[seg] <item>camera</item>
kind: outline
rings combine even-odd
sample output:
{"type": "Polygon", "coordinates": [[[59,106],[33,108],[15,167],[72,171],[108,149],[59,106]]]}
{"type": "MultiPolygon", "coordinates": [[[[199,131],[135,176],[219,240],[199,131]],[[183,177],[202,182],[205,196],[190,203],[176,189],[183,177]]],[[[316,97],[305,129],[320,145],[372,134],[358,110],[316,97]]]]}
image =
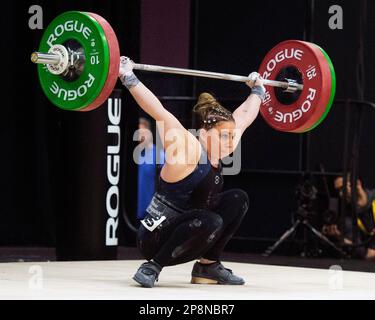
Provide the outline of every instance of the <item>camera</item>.
{"type": "Polygon", "coordinates": [[[310,179],[305,179],[303,182],[297,185],[295,193],[297,201],[298,209],[297,208],[297,213],[303,215],[303,216],[307,216],[314,213],[314,202],[317,198],[317,189],[314,185],[310,179]]]}

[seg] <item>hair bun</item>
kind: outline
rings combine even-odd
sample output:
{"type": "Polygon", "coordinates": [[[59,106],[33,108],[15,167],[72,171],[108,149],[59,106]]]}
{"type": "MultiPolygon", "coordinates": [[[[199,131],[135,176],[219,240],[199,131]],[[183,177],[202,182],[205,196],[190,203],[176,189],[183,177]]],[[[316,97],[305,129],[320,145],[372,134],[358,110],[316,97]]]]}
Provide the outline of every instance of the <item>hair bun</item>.
{"type": "Polygon", "coordinates": [[[193,110],[196,112],[201,112],[204,110],[211,109],[215,106],[219,104],[218,103],[214,96],[209,93],[205,92],[204,92],[200,94],[196,105],[195,105],[193,110]]]}
{"type": "Polygon", "coordinates": [[[204,92],[202,93],[201,93],[198,99],[197,105],[209,104],[213,104],[217,103],[217,101],[210,93],[204,92]]]}
{"type": "Polygon", "coordinates": [[[193,127],[196,128],[209,127],[221,121],[234,121],[232,115],[228,110],[221,106],[214,96],[206,92],[204,92],[199,95],[197,103],[193,109],[193,127]]]}

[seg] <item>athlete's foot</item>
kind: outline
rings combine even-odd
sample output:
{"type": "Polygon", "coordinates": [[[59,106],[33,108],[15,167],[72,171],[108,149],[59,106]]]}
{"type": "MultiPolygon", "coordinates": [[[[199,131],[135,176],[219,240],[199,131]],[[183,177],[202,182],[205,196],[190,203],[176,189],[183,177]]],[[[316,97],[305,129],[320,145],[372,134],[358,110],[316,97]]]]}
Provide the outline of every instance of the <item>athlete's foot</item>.
{"type": "Polygon", "coordinates": [[[152,288],[154,285],[155,281],[158,281],[158,277],[162,269],[160,265],[153,261],[149,261],[142,264],[137,271],[133,278],[133,279],[143,287],[152,288]]]}
{"type": "Polygon", "coordinates": [[[243,279],[233,274],[232,270],[226,268],[218,261],[210,264],[206,264],[198,262],[195,263],[192,272],[192,276],[191,283],[196,284],[213,284],[234,285],[242,285],[246,282],[243,279]]]}

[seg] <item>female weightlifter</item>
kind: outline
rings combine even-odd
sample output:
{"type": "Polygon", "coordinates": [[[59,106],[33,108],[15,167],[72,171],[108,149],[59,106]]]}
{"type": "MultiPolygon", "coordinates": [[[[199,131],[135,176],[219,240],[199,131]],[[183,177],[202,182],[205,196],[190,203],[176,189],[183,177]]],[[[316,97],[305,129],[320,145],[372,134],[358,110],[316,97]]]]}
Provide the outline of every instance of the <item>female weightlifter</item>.
{"type": "Polygon", "coordinates": [[[133,63],[128,57],[121,57],[119,77],[141,108],[156,121],[165,152],[165,163],[161,171],[156,191],[141,223],[137,236],[137,246],[147,261],[140,266],[133,279],[144,287],[153,287],[164,267],[199,259],[193,266],[191,283],[200,284],[215,284],[242,285],[246,282],[221,264],[220,259],[221,253],[238,228],[248,209],[249,201],[247,193],[239,189],[234,189],[222,192],[223,183],[221,159],[231,154],[236,148],[244,131],[249,127],[258,115],[260,105],[265,93],[262,79],[258,73],[252,73],[247,84],[251,89],[249,97],[232,113],[225,108],[210,94],[202,93],[193,109],[193,122],[198,130],[198,137],[184,128],[175,116],[165,109],[161,103],[151,91],[137,79],[133,71],[133,63]]]}

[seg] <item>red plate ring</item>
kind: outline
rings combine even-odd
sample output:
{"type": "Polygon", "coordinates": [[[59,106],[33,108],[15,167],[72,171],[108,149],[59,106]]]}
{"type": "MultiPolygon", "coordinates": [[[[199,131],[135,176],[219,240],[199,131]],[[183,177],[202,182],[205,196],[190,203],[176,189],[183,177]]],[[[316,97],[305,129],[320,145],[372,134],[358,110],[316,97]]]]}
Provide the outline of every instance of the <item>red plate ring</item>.
{"type": "Polygon", "coordinates": [[[105,102],[112,92],[117,82],[120,62],[120,51],[118,41],[116,35],[114,31],[108,22],[102,17],[94,13],[88,12],[86,13],[97,21],[103,29],[108,43],[110,60],[108,73],[106,81],[102,90],[98,97],[89,105],[87,107],[78,111],[89,111],[93,110],[97,108],[105,102]]]}
{"type": "Polygon", "coordinates": [[[259,73],[266,79],[275,80],[282,69],[292,66],[297,69],[301,75],[304,87],[297,100],[290,104],[285,104],[279,101],[276,95],[276,88],[266,86],[266,97],[260,108],[260,113],[268,124],[275,129],[280,131],[301,133],[299,132],[304,132],[313,126],[321,118],[329,104],[331,91],[331,74],[329,65],[322,51],[315,44],[297,40],[289,40],[281,43],[276,46],[269,52],[263,60],[259,69],[259,73]]]}

